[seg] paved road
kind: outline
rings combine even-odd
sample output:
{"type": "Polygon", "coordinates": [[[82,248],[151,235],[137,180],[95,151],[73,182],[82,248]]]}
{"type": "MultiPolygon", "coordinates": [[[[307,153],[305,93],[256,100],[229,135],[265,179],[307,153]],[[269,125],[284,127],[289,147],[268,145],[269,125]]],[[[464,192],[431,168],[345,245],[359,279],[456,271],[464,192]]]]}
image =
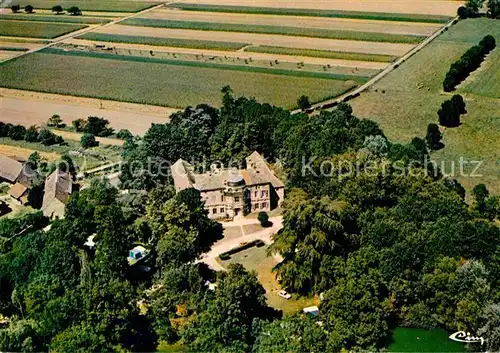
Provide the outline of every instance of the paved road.
{"type": "MultiPolygon", "coordinates": [[[[338,104],[342,102],[347,98],[354,98],[355,96],[360,94],[379,81],[387,75],[398,67],[408,59],[417,53],[430,43],[445,31],[451,27],[458,18],[456,17],[443,27],[411,50],[403,56],[391,64],[365,84],[361,86],[356,89],[336,98],[321,102],[313,105],[311,108],[313,111],[325,109],[324,108],[325,105],[338,104]]],[[[301,110],[296,110],[292,113],[299,113],[301,110]]]]}
{"type": "MultiPolygon", "coordinates": [[[[267,244],[271,244],[272,242],[271,236],[283,228],[282,220],[283,221],[282,216],[269,218],[273,224],[272,227],[267,228],[263,228],[263,230],[258,232],[248,234],[242,233],[244,235],[234,238],[224,238],[214,244],[209,252],[202,255],[199,261],[205,263],[214,270],[221,271],[225,271],[225,270],[216,259],[220,254],[239,246],[241,243],[254,241],[259,239],[267,244]]],[[[253,224],[260,224],[257,219],[242,219],[235,221],[222,223],[224,228],[229,228],[253,224]]],[[[276,259],[280,261],[279,255],[276,259]]]]}

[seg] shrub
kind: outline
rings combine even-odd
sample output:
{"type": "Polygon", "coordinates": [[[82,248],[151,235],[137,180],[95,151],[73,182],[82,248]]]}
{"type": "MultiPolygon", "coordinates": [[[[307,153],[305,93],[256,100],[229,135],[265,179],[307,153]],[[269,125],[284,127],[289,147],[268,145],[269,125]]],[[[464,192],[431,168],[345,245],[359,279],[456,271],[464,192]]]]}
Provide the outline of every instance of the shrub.
{"type": "Polygon", "coordinates": [[[96,146],[98,146],[99,143],[96,140],[95,136],[91,134],[85,133],[81,138],[80,142],[82,147],[84,148],[88,148],[96,146]]]}
{"type": "Polygon", "coordinates": [[[262,227],[266,227],[269,223],[269,217],[267,213],[265,212],[259,212],[258,217],[259,222],[260,222],[262,227]]]}
{"type": "Polygon", "coordinates": [[[23,140],[25,137],[26,132],[26,128],[24,126],[20,125],[16,125],[11,127],[9,132],[7,136],[14,140],[23,140]]]}
{"type": "Polygon", "coordinates": [[[29,5],[26,5],[24,9],[26,13],[30,13],[29,14],[33,13],[34,9],[33,6],[29,5]]]}
{"type": "Polygon", "coordinates": [[[47,129],[42,129],[44,130],[41,130],[38,137],[38,141],[44,145],[48,146],[56,144],[60,144],[64,142],[64,140],[62,137],[55,134],[51,131],[47,129]]]}
{"type": "Polygon", "coordinates": [[[37,142],[38,140],[38,130],[36,126],[34,125],[29,128],[26,131],[24,138],[25,141],[30,142],[37,142]]]}
{"type": "Polygon", "coordinates": [[[96,117],[92,116],[89,116],[86,123],[83,128],[83,132],[97,136],[104,137],[113,134],[113,129],[109,127],[109,121],[103,118],[96,117]]]}
{"type": "Polygon", "coordinates": [[[14,14],[15,13],[19,12],[20,8],[20,5],[16,4],[18,5],[13,5],[11,6],[11,10],[14,14]]]}
{"type": "Polygon", "coordinates": [[[77,132],[81,132],[84,130],[86,123],[87,122],[83,119],[77,119],[72,121],[72,125],[73,129],[77,132]]]}
{"type": "Polygon", "coordinates": [[[74,16],[77,16],[82,14],[81,10],[77,7],[75,6],[70,7],[67,11],[69,13],[74,16]]]}
{"type": "Polygon", "coordinates": [[[63,6],[57,5],[55,6],[53,6],[51,10],[57,14],[59,14],[63,12],[64,11],[62,7],[63,6]]]}
{"type": "Polygon", "coordinates": [[[121,129],[117,134],[117,138],[124,140],[129,140],[127,139],[133,138],[133,135],[129,130],[125,129],[121,129]]]}
{"type": "Polygon", "coordinates": [[[454,95],[450,100],[443,102],[441,107],[438,112],[439,121],[440,125],[448,127],[456,127],[460,125],[460,115],[466,113],[466,106],[462,96],[458,95],[454,95]]]}
{"type": "Polygon", "coordinates": [[[63,122],[60,116],[56,114],[54,114],[47,122],[47,126],[52,127],[59,127],[63,126],[63,122]]]}
{"type": "Polygon", "coordinates": [[[297,105],[298,103],[299,110],[300,108],[303,112],[311,107],[311,104],[308,96],[302,95],[298,100],[297,105]]]}

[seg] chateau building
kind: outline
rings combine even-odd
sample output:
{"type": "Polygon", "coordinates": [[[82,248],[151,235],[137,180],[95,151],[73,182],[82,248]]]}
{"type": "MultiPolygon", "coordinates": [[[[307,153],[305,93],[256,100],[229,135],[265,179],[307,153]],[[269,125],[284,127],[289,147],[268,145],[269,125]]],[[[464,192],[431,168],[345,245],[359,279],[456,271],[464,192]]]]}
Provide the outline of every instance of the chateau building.
{"type": "Polygon", "coordinates": [[[232,218],[239,215],[244,215],[252,212],[269,211],[281,205],[284,198],[284,184],[274,175],[261,155],[254,151],[246,160],[246,169],[217,169],[207,173],[196,173],[193,166],[180,158],[171,168],[174,184],[177,192],[189,188],[195,188],[200,191],[202,200],[204,200],[209,217],[214,219],[227,218],[232,218]]]}

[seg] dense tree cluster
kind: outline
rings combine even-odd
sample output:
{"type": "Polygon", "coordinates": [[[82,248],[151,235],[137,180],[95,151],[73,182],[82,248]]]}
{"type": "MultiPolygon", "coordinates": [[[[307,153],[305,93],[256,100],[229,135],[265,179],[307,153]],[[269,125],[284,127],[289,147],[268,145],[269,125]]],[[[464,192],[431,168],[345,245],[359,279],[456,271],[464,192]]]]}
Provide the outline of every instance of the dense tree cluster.
{"type": "MultiPolygon", "coordinates": [[[[9,323],[0,328],[0,351],[155,351],[159,341],[182,344],[190,351],[211,352],[299,352],[377,350],[388,346],[392,330],[398,326],[477,332],[488,339],[487,345],[470,348],[500,350],[500,230],[494,219],[500,216],[500,198],[490,195],[485,185],[476,186],[472,205],[465,203],[465,191],[457,181],[446,178],[426,165],[430,151],[439,145],[441,136],[437,125],[429,126],[427,135],[405,144],[390,143],[375,122],[356,118],[346,103],[311,118],[242,97],[234,98],[229,88],[224,88],[222,109],[202,105],[173,114],[171,124],[153,125],[143,138],[126,138],[121,186],[130,190],[121,194],[106,181],[94,180],[89,187],[70,197],[64,219],[50,223],[40,213],[0,222],[0,313],[9,323]],[[217,161],[226,165],[233,160],[240,164],[253,149],[261,153],[286,177],[288,190],[284,206],[284,227],[275,237],[269,252],[284,257],[274,270],[284,289],[300,294],[321,294],[320,317],[312,318],[299,313],[285,318],[266,304],[265,292],[255,273],[249,273],[240,265],[230,265],[227,272],[216,273],[197,261],[223,233],[221,225],[209,219],[197,190],[189,189],[176,193],[167,175],[146,173],[142,162],[149,158],[175,162],[179,157],[198,163],[197,168],[217,161]],[[127,252],[138,244],[148,249],[148,255],[140,262],[127,262],[127,252]],[[89,248],[88,238],[93,235],[94,246],[89,248]]],[[[465,111],[463,100],[453,97],[454,110],[465,111]]],[[[156,163],[156,171],[170,166],[156,163]]],[[[259,219],[263,224],[268,215],[262,214],[259,219]]]]}
{"type": "Polygon", "coordinates": [[[447,73],[443,82],[443,87],[445,92],[450,92],[454,90],[456,86],[468,77],[470,73],[476,70],[480,65],[484,59],[485,55],[489,53],[496,47],[496,43],[494,37],[490,35],[488,35],[481,40],[479,44],[474,46],[465,52],[461,58],[451,65],[450,69],[447,73]]]}
{"type": "MultiPolygon", "coordinates": [[[[442,179],[434,180],[425,176],[413,177],[400,175],[394,171],[381,168],[370,173],[352,177],[329,193],[313,198],[302,190],[293,190],[286,201],[283,230],[276,235],[272,250],[281,254],[285,259],[274,269],[286,289],[300,293],[325,292],[325,299],[320,307],[320,317],[331,336],[329,349],[337,351],[342,347],[370,349],[381,348],[386,344],[391,329],[398,325],[425,328],[441,327],[451,331],[464,330],[473,331],[489,324],[482,317],[484,307],[499,301],[500,229],[492,222],[475,218],[476,210],[485,210],[484,203],[495,203],[498,217],[498,198],[490,202],[486,193],[476,196],[477,204],[471,211],[450,180],[442,179]]],[[[368,165],[361,165],[362,170],[368,165]]]]}
{"type": "Polygon", "coordinates": [[[40,129],[36,126],[32,126],[27,129],[21,125],[12,125],[14,124],[0,122],[0,137],[8,137],[14,140],[24,140],[28,142],[39,142],[44,145],[48,146],[56,144],[64,144],[64,140],[62,137],[55,134],[51,131],[47,129],[40,129]]]}
{"type": "Polygon", "coordinates": [[[82,132],[87,134],[91,134],[95,136],[104,137],[112,135],[115,131],[109,127],[109,121],[103,118],[92,116],[90,116],[86,119],[77,119],[72,122],[73,129],[77,132],[82,132]]]}
{"type": "Polygon", "coordinates": [[[352,149],[362,148],[366,137],[371,136],[382,135],[380,128],[372,121],[353,117],[351,107],[343,103],[334,112],[323,112],[312,120],[305,114],[292,114],[288,111],[244,97],[234,98],[230,87],[223,88],[222,106],[220,110],[204,105],[173,114],[169,124],[153,124],[141,141],[137,140],[126,143],[125,148],[121,179],[124,188],[152,188],[158,183],[168,182],[169,166],[182,158],[200,167],[206,167],[214,162],[227,166],[242,166],[246,157],[255,150],[272,162],[278,161],[288,171],[290,180],[295,183],[302,178],[301,166],[303,158],[326,157],[352,149]]]}
{"type": "MultiPolygon", "coordinates": [[[[438,111],[439,125],[447,127],[457,127],[461,125],[460,116],[463,114],[467,113],[465,101],[461,95],[454,95],[451,99],[446,101],[442,103],[441,107],[438,111]]],[[[434,127],[430,127],[434,130],[433,134],[434,138],[438,138],[434,127]]]]}

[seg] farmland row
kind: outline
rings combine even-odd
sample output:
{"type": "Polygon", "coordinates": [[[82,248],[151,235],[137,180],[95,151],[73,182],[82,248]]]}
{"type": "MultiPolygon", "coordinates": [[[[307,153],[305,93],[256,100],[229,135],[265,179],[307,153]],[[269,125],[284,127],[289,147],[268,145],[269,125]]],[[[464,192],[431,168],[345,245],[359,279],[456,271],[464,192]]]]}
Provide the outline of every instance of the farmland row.
{"type": "Polygon", "coordinates": [[[204,102],[218,106],[220,102],[220,95],[218,91],[223,85],[230,85],[237,94],[244,94],[255,97],[260,100],[287,107],[294,107],[299,96],[306,93],[314,102],[343,93],[356,85],[356,81],[352,80],[345,81],[336,79],[334,75],[324,75],[266,70],[249,70],[243,67],[229,69],[206,65],[185,64],[149,61],[128,58],[103,56],[62,55],[51,52],[38,52],[0,65],[0,81],[3,87],[10,88],[138,103],[175,107],[183,107],[204,102]],[[33,70],[38,71],[37,75],[30,74],[33,70]],[[78,85],[70,85],[69,82],[78,82],[78,85]]]}
{"type": "Polygon", "coordinates": [[[424,36],[408,35],[385,33],[355,31],[337,30],[332,30],[317,28],[291,27],[285,26],[254,25],[246,24],[221,23],[209,22],[176,21],[145,18],[133,18],[122,22],[123,25],[148,27],[178,29],[184,29],[206,31],[235,32],[278,35],[284,35],[300,37],[308,37],[328,39],[347,40],[396,43],[416,44],[424,39],[424,36]]]}
{"type": "Polygon", "coordinates": [[[115,25],[99,31],[98,33],[163,38],[171,38],[193,40],[214,40],[226,42],[247,43],[253,45],[277,46],[282,47],[350,52],[370,54],[379,54],[395,56],[400,56],[412,49],[414,44],[398,43],[370,42],[354,40],[318,38],[309,38],[306,40],[302,37],[283,35],[277,35],[254,33],[232,32],[204,31],[185,29],[157,28],[148,27],[115,25]]]}
{"type": "MultiPolygon", "coordinates": [[[[285,8],[271,7],[273,4],[268,3],[269,7],[245,6],[239,6],[243,1],[238,1],[238,5],[192,4],[194,3],[172,3],[167,7],[180,9],[186,11],[200,11],[230,13],[235,13],[298,16],[341,18],[372,20],[377,20],[411,22],[445,23],[450,20],[451,15],[458,6],[450,1],[449,9],[440,12],[448,12],[447,15],[432,14],[432,9],[430,9],[429,14],[415,13],[408,13],[415,4],[412,4],[405,8],[401,6],[401,12],[392,13],[379,11],[383,1],[378,1],[375,5],[368,2],[359,2],[363,11],[354,11],[334,9],[306,8],[285,8]]],[[[330,2],[335,8],[347,8],[356,6],[356,1],[345,2],[345,1],[330,2]]],[[[394,10],[400,6],[395,2],[391,2],[391,6],[385,7],[394,10]]],[[[404,5],[401,1],[399,5],[404,5]]],[[[439,9],[435,8],[433,10],[436,11],[439,9]]]]}
{"type": "Polygon", "coordinates": [[[0,14],[0,20],[25,21],[43,22],[50,23],[69,23],[92,24],[102,24],[107,23],[111,21],[111,19],[101,18],[97,17],[83,16],[61,16],[53,15],[55,16],[47,15],[8,15],[0,14]]]}
{"type": "Polygon", "coordinates": [[[161,8],[145,14],[137,18],[143,18],[180,21],[209,22],[254,25],[261,25],[291,27],[314,28],[320,29],[369,32],[379,32],[395,34],[412,35],[430,35],[440,28],[442,24],[415,22],[403,22],[372,20],[364,20],[337,18],[311,17],[301,16],[289,16],[245,14],[233,13],[220,13],[174,10],[167,8],[161,8]]]}
{"type": "Polygon", "coordinates": [[[88,27],[85,25],[54,23],[30,23],[27,21],[15,21],[1,20],[0,18],[0,36],[25,37],[30,37],[51,39],[88,27]]]}

